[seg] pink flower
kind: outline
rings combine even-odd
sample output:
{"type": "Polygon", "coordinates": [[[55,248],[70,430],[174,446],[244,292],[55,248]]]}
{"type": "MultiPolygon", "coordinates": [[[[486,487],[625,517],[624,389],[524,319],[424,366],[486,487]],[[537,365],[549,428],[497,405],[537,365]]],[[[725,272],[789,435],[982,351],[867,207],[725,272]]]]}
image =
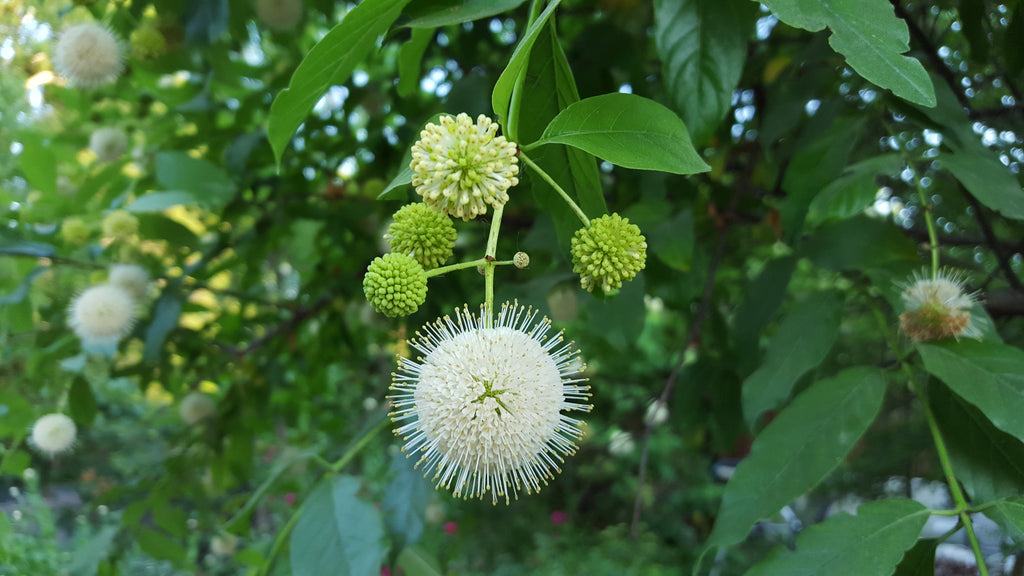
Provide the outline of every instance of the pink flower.
{"type": "Polygon", "coordinates": [[[455,534],[458,528],[457,522],[451,521],[444,524],[443,529],[447,534],[455,534]]]}
{"type": "Polygon", "coordinates": [[[551,513],[550,518],[552,523],[556,526],[564,524],[568,519],[568,515],[561,511],[557,510],[551,513]]]}
{"type": "Polygon", "coordinates": [[[289,505],[293,505],[295,504],[297,499],[295,493],[291,492],[285,494],[284,498],[287,504],[289,505]]]}

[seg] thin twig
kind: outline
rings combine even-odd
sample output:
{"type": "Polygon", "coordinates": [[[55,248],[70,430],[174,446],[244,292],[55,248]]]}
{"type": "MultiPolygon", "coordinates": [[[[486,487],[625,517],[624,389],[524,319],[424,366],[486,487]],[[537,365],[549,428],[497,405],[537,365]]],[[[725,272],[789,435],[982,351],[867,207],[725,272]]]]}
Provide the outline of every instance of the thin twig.
{"type": "Polygon", "coordinates": [[[254,340],[244,348],[240,348],[224,343],[215,341],[214,345],[236,358],[241,359],[262,347],[281,334],[289,332],[309,318],[316,315],[332,301],[332,296],[321,296],[314,304],[307,308],[296,310],[292,317],[271,329],[262,336],[254,340]]]}

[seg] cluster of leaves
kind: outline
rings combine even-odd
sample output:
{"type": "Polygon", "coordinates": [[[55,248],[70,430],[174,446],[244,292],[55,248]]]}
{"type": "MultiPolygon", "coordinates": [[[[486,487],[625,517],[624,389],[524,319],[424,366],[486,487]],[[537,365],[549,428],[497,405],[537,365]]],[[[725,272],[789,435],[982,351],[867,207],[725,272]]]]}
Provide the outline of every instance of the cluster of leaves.
{"type": "MultiPolygon", "coordinates": [[[[308,0],[299,26],[288,32],[267,27],[247,2],[68,2],[4,3],[2,18],[0,145],[14,154],[0,161],[0,474],[15,485],[29,468],[48,486],[72,484],[86,502],[75,546],[54,544],[54,530],[10,518],[0,526],[0,569],[40,570],[6,544],[33,538],[50,563],[73,546],[72,573],[371,574],[398,564],[407,574],[533,572],[677,573],[716,547],[718,574],[932,574],[936,540],[918,540],[931,510],[911,499],[885,499],[803,530],[791,551],[748,533],[805,493],[812,495],[805,522],[828,500],[851,492],[874,500],[888,477],[944,478],[965,492],[954,513],[968,523],[967,504],[999,523],[1014,554],[1022,537],[1024,371],[1021,264],[1024,210],[1020,39],[1024,5],[988,1],[811,3],[736,0],[523,2],[365,0],[357,5],[308,0]],[[588,362],[596,403],[580,451],[546,490],[506,509],[439,496],[379,432],[392,356],[419,325],[461,303],[480,301],[480,279],[471,273],[432,278],[429,300],[410,318],[393,322],[371,313],[360,287],[366,262],[387,249],[380,241],[390,214],[411,197],[408,150],[422,126],[439,112],[489,115],[591,217],[617,211],[644,230],[649,248],[647,268],[611,299],[582,292],[567,257],[579,220],[548,183],[526,171],[504,214],[499,259],[526,250],[529,269],[501,268],[496,300],[519,298],[541,307],[577,341],[588,362]],[[985,300],[971,311],[985,327],[983,340],[911,344],[898,332],[899,286],[930,259],[932,224],[942,262],[960,269],[985,300]],[[157,293],[114,357],[85,356],[67,324],[66,311],[74,293],[100,280],[115,262],[139,263],[154,276],[157,293]],[[132,55],[115,85],[86,91],[63,85],[49,70],[47,41],[69,24],[102,19],[121,39],[148,25],[164,35],[167,52],[150,59],[132,55]],[[23,441],[35,417],[64,408],[80,427],[75,453],[47,461],[23,441]],[[91,132],[113,126],[128,132],[131,151],[117,162],[98,163],[87,149],[91,132]],[[218,401],[216,413],[195,426],[183,424],[174,406],[196,389],[218,401]],[[103,237],[102,218],[121,208],[139,218],[138,233],[126,238],[103,237]],[[671,416],[661,427],[643,419],[648,404],[660,396],[671,416]],[[608,440],[615,429],[632,435],[637,448],[608,454],[608,440]],[[59,231],[73,217],[86,222],[89,238],[74,242],[59,231]],[[717,482],[713,470],[743,457],[728,485],[717,482]],[[229,534],[241,538],[233,555],[214,541],[229,534]],[[553,511],[567,514],[568,525],[552,526],[553,511]]],[[[486,226],[460,223],[456,255],[486,244],[486,226]]]]}

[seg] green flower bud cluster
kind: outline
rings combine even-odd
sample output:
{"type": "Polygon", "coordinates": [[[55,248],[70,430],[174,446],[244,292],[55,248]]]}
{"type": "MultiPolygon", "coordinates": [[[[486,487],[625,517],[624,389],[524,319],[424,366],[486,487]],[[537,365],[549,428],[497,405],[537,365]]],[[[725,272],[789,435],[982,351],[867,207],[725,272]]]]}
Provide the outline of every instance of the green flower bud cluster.
{"type": "Polygon", "coordinates": [[[90,234],[89,226],[81,218],[75,217],[69,217],[63,221],[61,228],[61,235],[64,241],[69,244],[78,245],[84,244],[89,240],[90,234]]]}
{"type": "Polygon", "coordinates": [[[138,59],[143,60],[150,60],[163,55],[166,50],[166,41],[162,33],[155,27],[151,25],[147,25],[133,31],[130,37],[130,44],[133,56],[138,59]]]}
{"type": "Polygon", "coordinates": [[[374,259],[369,266],[363,280],[364,295],[376,311],[390,317],[403,317],[414,313],[425,300],[427,291],[427,278],[423,266],[409,255],[394,252],[374,259]]]}
{"type": "Polygon", "coordinates": [[[413,203],[403,207],[394,214],[394,221],[389,228],[385,238],[389,241],[392,252],[406,254],[412,257],[425,269],[430,269],[441,265],[451,257],[457,233],[449,217],[423,203],[413,203]]]}
{"type": "Polygon", "coordinates": [[[624,281],[632,280],[645,266],[647,244],[639,228],[617,214],[613,213],[590,221],[590,225],[577,231],[571,242],[571,253],[574,273],[580,274],[582,287],[590,292],[598,286],[606,293],[618,290],[624,281]]]}
{"type": "Polygon", "coordinates": [[[111,237],[121,240],[129,238],[137,234],[139,226],[138,219],[132,214],[124,210],[115,210],[107,215],[102,222],[102,228],[104,236],[111,237]]]}

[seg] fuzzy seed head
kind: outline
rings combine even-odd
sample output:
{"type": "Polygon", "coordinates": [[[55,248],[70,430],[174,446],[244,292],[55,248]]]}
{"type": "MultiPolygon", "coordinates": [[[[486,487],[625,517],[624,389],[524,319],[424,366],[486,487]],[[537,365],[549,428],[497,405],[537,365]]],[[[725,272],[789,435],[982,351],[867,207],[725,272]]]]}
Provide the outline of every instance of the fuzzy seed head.
{"type": "Polygon", "coordinates": [[[111,83],[119,76],[123,68],[120,42],[109,29],[104,26],[91,22],[71,26],[61,34],[55,48],[52,60],[56,72],[75,86],[87,88],[111,83]]]}
{"type": "Polygon", "coordinates": [[[513,263],[516,268],[523,269],[529,267],[530,259],[528,254],[520,251],[516,253],[513,257],[513,263]]]}
{"type": "Polygon", "coordinates": [[[110,284],[101,284],[86,289],[72,302],[69,312],[69,323],[86,348],[116,345],[122,338],[130,332],[135,320],[136,304],[130,293],[121,287],[110,284]]]}
{"type": "Polygon", "coordinates": [[[41,417],[34,423],[31,433],[32,444],[42,453],[51,457],[64,453],[71,449],[75,441],[77,430],[75,424],[68,416],[58,413],[53,413],[41,417]]]}
{"type": "Polygon", "coordinates": [[[104,236],[121,240],[130,238],[137,234],[139,222],[136,216],[124,210],[115,210],[106,216],[102,223],[102,228],[104,236]]]}
{"type": "Polygon", "coordinates": [[[61,234],[62,238],[66,243],[74,245],[80,245],[85,243],[89,240],[90,232],[88,225],[81,218],[75,217],[71,217],[64,220],[61,226],[61,234]]]}
{"type": "Polygon", "coordinates": [[[476,316],[467,307],[426,326],[408,344],[424,356],[413,358],[399,357],[389,397],[395,409],[391,416],[397,426],[394,432],[405,440],[404,452],[418,456],[417,467],[421,466],[438,488],[443,487],[459,498],[484,498],[489,492],[495,505],[502,497],[507,503],[521,491],[538,492],[560,469],[564,456],[574,454],[583,422],[569,416],[567,412],[591,410],[589,387],[577,375],[582,368],[574,343],[564,343],[560,332],[549,335],[550,323],[546,318],[538,320],[536,309],[505,303],[493,323],[484,305],[476,316]]]}
{"type": "Polygon", "coordinates": [[[290,31],[298,24],[303,12],[302,0],[256,0],[256,10],[257,16],[263,25],[275,31],[290,31]]]}
{"type": "Polygon", "coordinates": [[[108,127],[98,129],[91,134],[89,147],[100,162],[112,162],[117,160],[126,152],[128,143],[126,134],[121,130],[117,128],[108,127]]]}
{"type": "Polygon", "coordinates": [[[634,452],[636,445],[632,435],[628,432],[620,430],[616,430],[612,434],[609,441],[608,450],[611,455],[621,457],[628,456],[634,452]]]}
{"type": "Polygon", "coordinates": [[[406,254],[414,258],[425,269],[434,268],[442,264],[451,257],[457,236],[456,231],[449,217],[423,203],[413,203],[403,207],[394,214],[394,221],[389,227],[386,237],[393,252],[406,254]]]}
{"type": "Polygon", "coordinates": [[[191,392],[183,398],[179,408],[179,415],[184,422],[189,425],[194,425],[207,419],[215,413],[216,409],[216,404],[212,398],[205,394],[200,392],[191,392]]]}
{"type": "Polygon", "coordinates": [[[981,339],[981,331],[977,322],[973,322],[970,310],[975,300],[975,295],[965,292],[963,280],[958,274],[947,271],[941,271],[934,279],[924,275],[916,275],[913,281],[906,285],[901,295],[905,308],[904,312],[899,316],[901,330],[916,342],[923,342],[962,337],[981,339]]]}
{"type": "Polygon", "coordinates": [[[405,254],[390,253],[372,260],[364,277],[363,285],[364,295],[376,311],[393,318],[407,316],[415,312],[426,299],[427,287],[427,278],[423,267],[413,258],[405,254]]]}
{"type": "Polygon", "coordinates": [[[590,225],[578,230],[571,241],[571,252],[574,272],[580,275],[582,288],[591,291],[598,286],[606,293],[615,291],[621,288],[623,282],[633,279],[645,266],[647,244],[638,226],[629,223],[628,218],[621,218],[618,214],[614,213],[590,221],[590,225]]]}
{"type": "Polygon", "coordinates": [[[149,290],[149,277],[147,272],[140,266],[132,264],[115,264],[111,266],[109,273],[109,283],[122,288],[126,291],[138,302],[145,300],[149,290]]]}
{"type": "Polygon", "coordinates": [[[163,34],[154,26],[150,25],[146,25],[133,31],[130,37],[130,44],[133,56],[140,60],[152,60],[162,55],[166,50],[166,40],[163,34]]]}
{"type": "Polygon", "coordinates": [[[486,213],[488,204],[496,208],[504,205],[508,200],[507,190],[518,184],[517,146],[501,136],[495,136],[499,125],[481,114],[475,123],[464,113],[453,118],[449,115],[441,116],[438,124],[429,123],[420,134],[420,138],[412,148],[411,168],[414,173],[412,182],[417,192],[429,206],[453,217],[469,220],[486,213]]]}

